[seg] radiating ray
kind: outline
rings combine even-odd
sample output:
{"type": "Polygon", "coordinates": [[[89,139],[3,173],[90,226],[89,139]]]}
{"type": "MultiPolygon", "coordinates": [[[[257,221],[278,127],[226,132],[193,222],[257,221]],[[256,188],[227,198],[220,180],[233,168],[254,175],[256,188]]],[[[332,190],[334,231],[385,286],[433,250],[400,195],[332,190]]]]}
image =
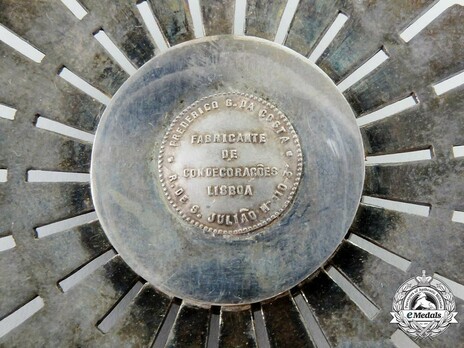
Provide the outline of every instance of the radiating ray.
{"type": "Polygon", "coordinates": [[[162,52],[169,48],[169,44],[164,36],[156,18],[150,5],[147,1],[143,1],[139,3],[138,2],[137,6],[145,25],[147,29],[154,41],[156,46],[162,52]]]}
{"type": "Polygon", "coordinates": [[[207,347],[210,348],[219,348],[219,341],[220,319],[220,313],[219,308],[215,308],[211,313],[210,317],[210,321],[208,333],[208,338],[207,347]]]}
{"type": "Polygon", "coordinates": [[[379,258],[389,264],[405,272],[409,269],[411,263],[410,261],[387,250],[355,234],[351,233],[348,238],[347,241],[358,247],[379,258]]]}
{"type": "Polygon", "coordinates": [[[390,58],[382,48],[381,50],[363,64],[347,77],[338,84],[337,87],[342,93],[365,77],[377,68],[384,62],[390,58]]]}
{"type": "Polygon", "coordinates": [[[124,54],[114,43],[105,32],[105,31],[101,29],[94,34],[94,36],[97,40],[104,48],[109,54],[121,67],[124,71],[130,75],[133,75],[137,70],[136,68],[129,60],[124,54]]]}
{"type": "Polygon", "coordinates": [[[279,44],[284,44],[288,34],[289,29],[294,17],[299,4],[300,0],[288,0],[287,4],[281,18],[280,22],[274,41],[279,44]]]}
{"type": "Polygon", "coordinates": [[[269,338],[267,332],[263,313],[261,308],[260,306],[258,307],[253,309],[253,319],[255,330],[256,336],[256,340],[259,348],[265,348],[270,347],[269,338]]]}
{"type": "Polygon", "coordinates": [[[464,70],[456,75],[449,78],[441,82],[434,85],[433,86],[435,93],[439,96],[460,86],[464,84],[464,70]]]}
{"type": "Polygon", "coordinates": [[[62,220],[49,224],[38,227],[35,229],[37,238],[42,238],[61,232],[71,229],[75,227],[90,223],[97,220],[98,218],[95,211],[90,212],[70,218],[62,220]]]}
{"type": "Polygon", "coordinates": [[[207,335],[210,318],[210,308],[190,305],[183,302],[180,308],[173,326],[170,333],[165,348],[190,347],[205,347],[207,343],[207,335]]]}
{"type": "Polygon", "coordinates": [[[87,14],[87,10],[76,0],[61,0],[62,3],[71,11],[74,16],[80,20],[82,20],[87,14]]]}
{"type": "Polygon", "coordinates": [[[459,5],[464,6],[464,0],[440,0],[417,19],[400,34],[400,37],[406,42],[408,42],[418,34],[450,7],[454,5],[459,5]]]}
{"type": "Polygon", "coordinates": [[[144,285],[141,281],[137,281],[135,285],[123,296],[109,313],[101,320],[97,326],[98,329],[105,334],[109,332],[111,329],[126,312],[127,309],[130,304],[135,298],[138,294],[144,285]]]}
{"type": "Polygon", "coordinates": [[[154,343],[152,348],[164,348],[168,339],[168,337],[174,325],[175,321],[180,309],[181,303],[179,300],[174,300],[171,304],[167,314],[163,323],[157,335],[154,343]]]}
{"type": "Polygon", "coordinates": [[[44,307],[44,301],[39,295],[32,300],[21,307],[4,318],[0,322],[0,338],[4,336],[14,329],[18,327],[44,307]]]}
{"type": "Polygon", "coordinates": [[[294,295],[294,300],[303,319],[303,321],[307,329],[310,334],[312,340],[315,344],[317,348],[330,348],[330,345],[321,328],[314,315],[310,309],[308,304],[304,297],[304,295],[301,291],[295,297],[294,295]]]}
{"type": "Polygon", "coordinates": [[[0,252],[8,250],[14,248],[16,245],[15,241],[12,235],[6,235],[8,236],[0,237],[0,252]]]}
{"type": "Polygon", "coordinates": [[[80,141],[92,144],[95,136],[93,134],[71,127],[56,121],[40,116],[36,120],[36,127],[42,129],[50,131],[61,135],[80,140],[80,141]]]}
{"type": "Polygon", "coordinates": [[[359,127],[363,127],[372,123],[382,120],[386,118],[397,114],[401,112],[411,108],[420,103],[417,97],[413,95],[410,96],[405,98],[381,108],[373,112],[363,115],[356,119],[356,121],[359,127]]]}
{"type": "Polygon", "coordinates": [[[116,338],[113,342],[118,343],[120,342],[120,346],[125,346],[152,347],[155,338],[168,312],[171,300],[167,295],[163,294],[146,282],[141,289],[136,295],[134,299],[129,303],[127,308],[121,317],[117,321],[116,325],[111,328],[107,337],[111,339],[116,338]]]}
{"type": "Polygon", "coordinates": [[[195,38],[200,38],[205,36],[205,32],[203,22],[202,14],[200,4],[200,0],[188,0],[189,7],[192,19],[195,38]]]}
{"type": "Polygon", "coordinates": [[[294,347],[300,347],[315,348],[300,312],[293,298],[288,292],[282,296],[275,298],[270,301],[266,302],[261,305],[270,346],[273,347],[285,347],[290,341],[294,347]],[[280,329],[285,326],[285,330],[280,329]]]}
{"type": "Polygon", "coordinates": [[[0,183],[2,183],[7,182],[8,174],[8,169],[0,169],[0,183]]]}
{"type": "Polygon", "coordinates": [[[46,55],[40,51],[27,42],[25,40],[2,25],[0,23],[0,40],[21,54],[28,58],[37,63],[41,62],[46,55]]]}
{"type": "Polygon", "coordinates": [[[4,105],[0,104],[0,117],[6,119],[10,120],[14,120],[17,110],[11,107],[4,105]]]}
{"type": "Polygon", "coordinates": [[[86,173],[62,172],[55,171],[33,170],[29,170],[27,173],[27,181],[30,182],[53,183],[66,182],[90,182],[90,174],[86,173]]]}
{"type": "Polygon", "coordinates": [[[353,285],[351,281],[347,278],[332,265],[326,272],[332,279],[347,295],[361,310],[371,321],[379,314],[380,310],[370,299],[357,288],[353,285]]]}
{"type": "Polygon", "coordinates": [[[393,334],[390,339],[395,346],[395,347],[400,348],[420,348],[409,336],[405,334],[402,330],[398,329],[393,334]]]}
{"type": "Polygon", "coordinates": [[[248,306],[242,308],[239,310],[229,307],[221,307],[219,343],[219,347],[244,347],[255,348],[257,347],[255,331],[252,318],[251,308],[248,306]]]}
{"type": "Polygon", "coordinates": [[[361,203],[390,210],[426,217],[430,216],[430,206],[420,204],[408,203],[397,201],[367,196],[363,196],[361,202],[361,203]]]}
{"type": "Polygon", "coordinates": [[[95,271],[116,256],[116,252],[112,249],[111,249],[87,263],[76,271],[68,276],[62,280],[58,282],[58,285],[63,292],[66,292],[78,284],[95,271]]]}
{"type": "Polygon", "coordinates": [[[464,285],[458,283],[447,278],[436,273],[432,276],[441,281],[447,285],[450,289],[454,296],[459,298],[464,301],[464,285]]]}
{"type": "Polygon", "coordinates": [[[322,55],[343,27],[348,19],[348,16],[342,13],[339,13],[335,20],[326,32],[314,49],[310,55],[309,60],[314,63],[318,62],[317,61],[322,55]]]}
{"type": "Polygon", "coordinates": [[[64,66],[60,72],[59,71],[59,76],[68,82],[75,87],[91,97],[96,100],[105,105],[109,105],[111,98],[104,93],[87,82],[75,74],[65,67],[64,66]]]}
{"type": "Polygon", "coordinates": [[[368,166],[386,164],[405,163],[419,161],[432,160],[432,151],[429,149],[425,149],[421,150],[414,151],[397,153],[391,154],[370,156],[366,156],[365,164],[368,166]]]}
{"type": "Polygon", "coordinates": [[[246,18],[247,4],[247,0],[236,0],[235,4],[234,21],[233,34],[236,35],[241,35],[241,36],[245,35],[246,18]]]}

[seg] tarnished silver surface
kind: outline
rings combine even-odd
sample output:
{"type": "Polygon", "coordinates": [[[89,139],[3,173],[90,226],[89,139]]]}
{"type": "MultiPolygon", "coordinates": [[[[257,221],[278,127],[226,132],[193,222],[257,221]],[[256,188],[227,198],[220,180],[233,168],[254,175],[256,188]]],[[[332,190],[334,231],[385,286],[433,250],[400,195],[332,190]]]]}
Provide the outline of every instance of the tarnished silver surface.
{"type": "Polygon", "coordinates": [[[98,128],[92,156],[92,184],[94,200],[99,218],[112,244],[135,271],[164,292],[193,301],[223,304],[249,303],[268,298],[287,290],[316,270],[337,247],[351,223],[359,201],[364,176],[362,142],[351,109],[333,83],[316,67],[297,54],[262,40],[230,37],[212,37],[178,46],[149,62],[120,89],[105,112],[98,128]],[[235,156],[241,173],[251,174],[240,181],[228,181],[227,196],[222,196],[221,168],[235,166],[235,156]],[[236,144],[235,153],[229,143],[239,139],[237,133],[254,133],[246,138],[255,144],[236,144]],[[201,177],[189,184],[186,177],[198,174],[197,168],[216,167],[201,173],[212,178],[201,177]],[[301,180],[293,203],[282,217],[271,223],[289,204],[298,184],[301,169],[301,180]],[[218,144],[199,144],[207,134],[217,135],[218,144]],[[238,239],[232,235],[251,230],[257,232],[238,239]],[[189,223],[188,218],[202,224],[207,233],[189,223]],[[203,116],[195,118],[192,111],[202,106],[203,116]],[[257,169],[262,163],[261,178],[251,176],[257,169]],[[292,128],[304,135],[300,143],[292,128]],[[232,196],[233,190],[243,192],[243,197],[232,196]],[[248,104],[249,110],[239,111],[242,103],[248,104]],[[237,91],[258,97],[235,95],[237,91]],[[227,150],[227,158],[222,159],[222,150],[227,150]],[[191,120],[191,125],[182,133],[186,124],[191,120]],[[201,150],[208,146],[215,150],[201,150]],[[159,167],[162,177],[157,178],[159,167]]]}
{"type": "Polygon", "coordinates": [[[271,103],[260,97],[238,92],[225,92],[202,98],[189,106],[175,117],[163,139],[159,153],[158,165],[160,180],[165,195],[172,208],[178,212],[183,219],[205,231],[217,234],[242,234],[264,227],[278,217],[288,206],[294,196],[301,178],[303,159],[299,139],[287,117],[271,103]]]}
{"type": "MultiPolygon", "coordinates": [[[[0,338],[0,345],[7,347],[120,347],[151,347],[154,341],[165,343],[171,330],[170,345],[206,346],[203,332],[207,329],[211,347],[251,346],[294,347],[296,342],[304,346],[330,347],[394,347],[395,325],[389,325],[392,299],[399,284],[424,270],[437,273],[463,286],[463,223],[452,221],[453,211],[463,211],[464,171],[463,158],[453,156],[453,146],[464,144],[463,85],[438,97],[432,86],[464,70],[464,31],[462,25],[464,9],[458,2],[433,0],[403,1],[302,0],[298,1],[239,0],[199,0],[206,35],[232,34],[237,4],[245,5],[244,34],[274,40],[286,4],[297,4],[284,45],[306,56],[311,54],[340,12],[347,16],[347,21],[316,64],[337,84],[383,46],[390,59],[344,93],[358,118],[412,94],[420,104],[361,129],[366,155],[379,155],[432,147],[432,160],[367,167],[364,194],[398,201],[426,204],[431,207],[430,216],[425,217],[362,204],[349,231],[382,250],[411,263],[406,271],[389,264],[390,260],[345,240],[328,261],[379,308],[379,314],[371,320],[344,290],[322,270],[301,285],[310,316],[296,316],[293,304],[286,299],[274,298],[262,306],[232,308],[222,307],[219,335],[207,321],[204,308],[190,307],[188,311],[172,312],[172,299],[147,284],[125,308],[116,310],[115,325],[105,334],[97,328],[99,322],[113,311],[134,284],[136,276],[119,256],[95,271],[66,293],[59,290],[58,281],[78,271],[86,264],[111,247],[98,221],[69,228],[46,238],[36,238],[35,227],[89,213],[94,209],[88,183],[32,183],[26,181],[28,169],[89,172],[92,145],[36,127],[37,114],[84,131],[94,132],[105,107],[56,75],[63,65],[109,96],[115,93],[128,76],[91,34],[102,27],[120,51],[138,68],[159,52],[135,4],[144,1],[110,0],[79,0],[88,13],[80,21],[59,1],[51,0],[24,1],[0,0],[0,23],[44,53],[45,57],[39,65],[0,41],[0,103],[17,109],[14,120],[0,118],[0,169],[8,169],[7,182],[0,182],[0,238],[13,238],[16,246],[0,253],[0,321],[39,295],[45,305],[37,313],[0,338]],[[398,35],[414,21],[438,3],[454,4],[441,14],[407,44],[398,35]],[[176,326],[169,319],[178,315],[176,326]]],[[[172,46],[195,38],[189,0],[149,0],[152,11],[168,44],[172,46]]],[[[422,348],[459,346],[464,340],[462,320],[434,340],[414,342],[422,348]]],[[[464,313],[463,297],[456,299],[458,313],[464,313]]],[[[307,135],[297,130],[302,141],[307,135]]]]}

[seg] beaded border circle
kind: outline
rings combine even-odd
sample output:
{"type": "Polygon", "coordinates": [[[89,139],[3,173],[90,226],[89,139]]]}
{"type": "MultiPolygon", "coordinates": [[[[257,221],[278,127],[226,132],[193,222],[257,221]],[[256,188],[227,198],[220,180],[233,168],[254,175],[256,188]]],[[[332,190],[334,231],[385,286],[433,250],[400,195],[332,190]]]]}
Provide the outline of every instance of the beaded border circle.
{"type": "Polygon", "coordinates": [[[159,152],[158,161],[158,167],[159,179],[163,192],[172,208],[187,222],[195,226],[200,228],[205,232],[222,235],[239,235],[251,232],[267,225],[283,213],[288,207],[295,195],[297,189],[300,183],[303,165],[303,159],[301,147],[298,136],[293,126],[288,119],[276,106],[260,97],[245,93],[237,92],[222,92],[203,97],[191,104],[176,116],[169,126],[162,141],[159,152]],[[296,147],[296,154],[297,160],[296,173],[292,187],[285,202],[281,208],[266,219],[259,222],[251,226],[232,230],[213,228],[206,225],[186,215],[173,199],[170,194],[163,176],[163,170],[164,156],[166,144],[173,128],[182,117],[197,106],[201,102],[208,99],[220,96],[226,96],[228,95],[241,96],[258,102],[273,111],[277,111],[277,115],[285,124],[288,128],[289,132],[296,147]]]}

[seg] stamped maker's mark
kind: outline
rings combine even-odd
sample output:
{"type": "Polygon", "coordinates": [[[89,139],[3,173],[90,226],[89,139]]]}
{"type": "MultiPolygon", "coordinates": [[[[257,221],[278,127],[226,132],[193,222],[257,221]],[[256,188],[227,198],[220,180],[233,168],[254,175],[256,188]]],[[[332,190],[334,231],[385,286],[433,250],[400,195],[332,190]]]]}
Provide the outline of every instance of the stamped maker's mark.
{"type": "Polygon", "coordinates": [[[170,205],[184,220],[206,231],[216,234],[241,234],[253,231],[268,224],[285,211],[294,196],[301,178],[302,168],[302,153],[298,136],[286,116],[272,104],[261,98],[243,93],[231,92],[207,96],[195,102],[177,115],[167,130],[160,148],[158,161],[159,179],[166,198],[170,205]]]}

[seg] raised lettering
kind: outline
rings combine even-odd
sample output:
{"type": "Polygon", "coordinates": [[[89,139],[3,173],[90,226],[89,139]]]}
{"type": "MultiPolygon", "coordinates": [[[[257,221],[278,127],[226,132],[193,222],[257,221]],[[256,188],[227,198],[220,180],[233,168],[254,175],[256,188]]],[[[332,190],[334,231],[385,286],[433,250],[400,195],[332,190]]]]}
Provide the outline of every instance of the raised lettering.
{"type": "Polygon", "coordinates": [[[266,224],[280,214],[292,198],[295,191],[293,187],[301,177],[301,150],[293,128],[282,112],[265,100],[243,94],[225,93],[203,98],[183,110],[168,128],[159,155],[158,168],[164,192],[172,206],[175,214],[179,213],[189,222],[210,232],[224,234],[239,234],[254,230],[266,224]]]}

